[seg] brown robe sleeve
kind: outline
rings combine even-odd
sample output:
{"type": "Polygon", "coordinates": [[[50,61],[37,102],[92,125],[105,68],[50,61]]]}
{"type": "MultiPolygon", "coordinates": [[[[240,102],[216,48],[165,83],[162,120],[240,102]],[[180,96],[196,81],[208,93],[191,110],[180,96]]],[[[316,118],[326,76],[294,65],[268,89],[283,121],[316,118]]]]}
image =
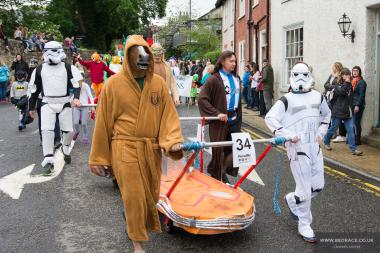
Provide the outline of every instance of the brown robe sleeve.
{"type": "Polygon", "coordinates": [[[215,76],[211,76],[206,82],[204,86],[201,89],[200,95],[198,99],[198,104],[201,115],[206,117],[209,116],[218,116],[221,112],[211,104],[212,98],[213,97],[214,97],[213,93],[215,93],[214,88],[218,80],[215,76]]]}
{"type": "Polygon", "coordinates": [[[112,157],[111,148],[112,134],[114,123],[113,101],[111,93],[112,93],[111,86],[112,88],[111,82],[109,82],[102,91],[97,108],[96,115],[95,125],[90,155],[89,160],[89,165],[97,165],[112,166],[112,157]]]}
{"type": "Polygon", "coordinates": [[[164,88],[162,92],[162,96],[163,110],[162,116],[160,124],[159,139],[159,143],[160,147],[164,149],[166,155],[175,160],[180,160],[183,156],[183,151],[172,152],[171,149],[172,146],[179,143],[183,143],[184,141],[181,130],[180,121],[176,109],[166,88],[164,88]]]}

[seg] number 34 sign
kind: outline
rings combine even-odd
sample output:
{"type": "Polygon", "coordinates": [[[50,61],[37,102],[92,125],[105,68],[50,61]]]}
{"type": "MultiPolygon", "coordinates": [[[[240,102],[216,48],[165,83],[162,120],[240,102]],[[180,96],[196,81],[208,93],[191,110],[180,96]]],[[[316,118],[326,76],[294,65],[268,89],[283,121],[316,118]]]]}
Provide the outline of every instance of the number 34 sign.
{"type": "Polygon", "coordinates": [[[236,167],[245,167],[250,166],[256,164],[256,154],[254,145],[250,135],[247,133],[234,133],[230,136],[232,136],[233,146],[233,166],[236,167]]]}

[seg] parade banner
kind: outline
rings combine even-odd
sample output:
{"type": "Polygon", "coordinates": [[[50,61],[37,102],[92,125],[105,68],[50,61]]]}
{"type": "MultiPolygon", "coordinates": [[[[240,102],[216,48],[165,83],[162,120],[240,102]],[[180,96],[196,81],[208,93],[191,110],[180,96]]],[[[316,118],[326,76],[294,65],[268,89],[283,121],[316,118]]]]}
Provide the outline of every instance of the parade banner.
{"type": "Polygon", "coordinates": [[[176,80],[177,87],[179,94],[179,96],[187,97],[191,97],[190,96],[192,81],[192,77],[190,76],[185,76],[179,75],[181,76],[175,76],[175,80],[176,80]]]}

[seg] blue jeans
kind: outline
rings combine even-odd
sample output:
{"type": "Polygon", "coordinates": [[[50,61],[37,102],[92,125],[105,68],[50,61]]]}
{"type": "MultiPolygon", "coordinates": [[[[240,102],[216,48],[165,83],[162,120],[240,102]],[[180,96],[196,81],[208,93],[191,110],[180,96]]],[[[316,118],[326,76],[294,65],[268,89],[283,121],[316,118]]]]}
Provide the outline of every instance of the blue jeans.
{"type": "Polygon", "coordinates": [[[249,88],[247,85],[247,87],[243,87],[243,90],[242,95],[245,103],[249,106],[249,100],[248,96],[249,88]]]}
{"type": "Polygon", "coordinates": [[[324,140],[324,144],[326,145],[330,145],[331,137],[335,134],[336,130],[341,122],[343,121],[345,127],[348,134],[348,141],[349,147],[351,151],[355,151],[356,150],[355,137],[354,131],[353,120],[352,118],[346,119],[344,119],[333,117],[331,119],[331,125],[326,134],[324,140]]]}
{"type": "Polygon", "coordinates": [[[7,83],[9,82],[5,81],[7,82],[0,82],[0,101],[4,100],[6,99],[7,87],[7,83]]]}
{"type": "Polygon", "coordinates": [[[256,94],[256,89],[254,88],[250,88],[249,97],[249,104],[252,108],[257,107],[257,108],[259,107],[258,104],[258,100],[256,94]]]}

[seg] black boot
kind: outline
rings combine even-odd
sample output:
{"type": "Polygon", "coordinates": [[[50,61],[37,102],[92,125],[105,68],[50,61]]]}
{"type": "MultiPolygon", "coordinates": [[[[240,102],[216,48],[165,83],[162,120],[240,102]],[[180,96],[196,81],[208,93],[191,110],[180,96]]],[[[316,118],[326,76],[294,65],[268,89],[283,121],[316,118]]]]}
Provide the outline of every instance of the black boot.
{"type": "Polygon", "coordinates": [[[230,184],[230,182],[226,174],[223,174],[222,177],[222,182],[228,184],[230,184]]]}
{"type": "Polygon", "coordinates": [[[71,162],[71,156],[70,155],[66,155],[63,150],[63,146],[61,146],[61,150],[64,156],[64,160],[66,164],[70,164],[71,162]]]}

